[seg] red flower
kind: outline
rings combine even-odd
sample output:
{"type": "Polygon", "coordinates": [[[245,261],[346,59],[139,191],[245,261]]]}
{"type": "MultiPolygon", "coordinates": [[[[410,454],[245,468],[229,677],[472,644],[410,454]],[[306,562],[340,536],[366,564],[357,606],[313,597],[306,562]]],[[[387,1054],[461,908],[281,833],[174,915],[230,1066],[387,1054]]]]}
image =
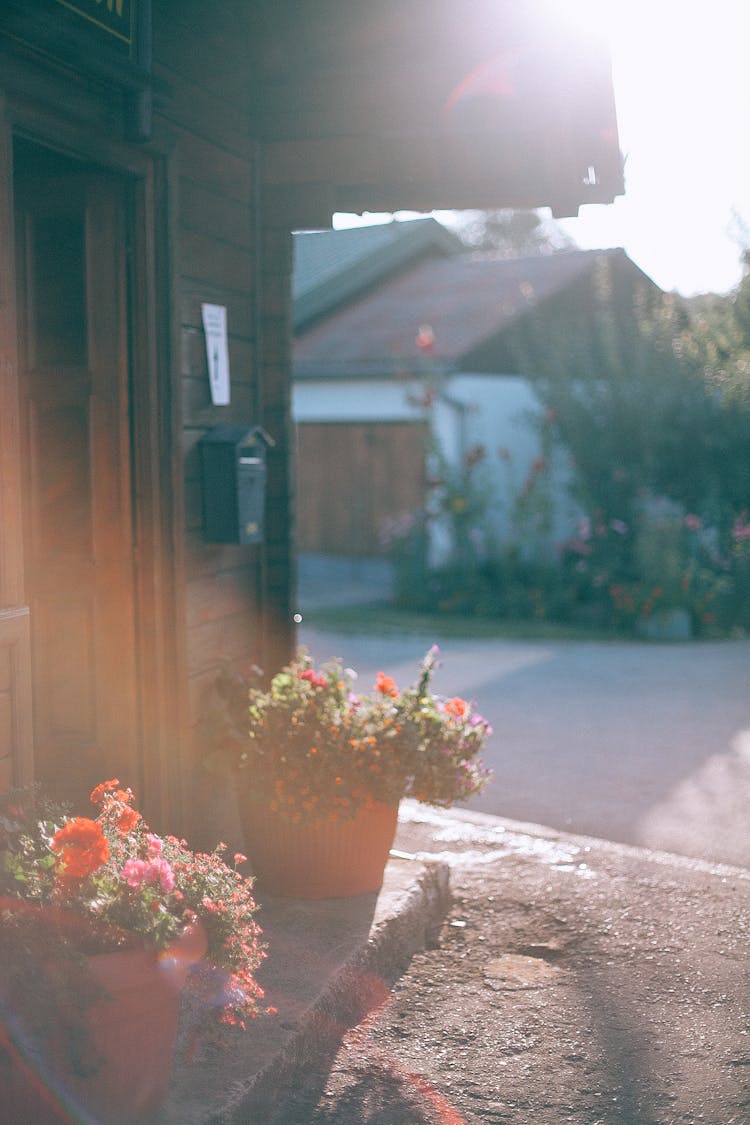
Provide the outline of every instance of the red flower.
{"type": "Polygon", "coordinates": [[[326,677],[312,669],[306,669],[299,673],[299,678],[308,681],[316,687],[325,687],[327,683],[326,677]]]}
{"type": "Polygon", "coordinates": [[[433,329],[429,324],[421,324],[415,338],[415,342],[418,348],[424,352],[432,352],[434,348],[435,336],[433,329]]]}
{"type": "Polygon", "coordinates": [[[455,697],[446,701],[445,706],[446,712],[456,718],[460,718],[464,716],[468,708],[468,705],[466,701],[459,697],[455,697]]]}
{"type": "Polygon", "coordinates": [[[63,876],[67,878],[84,879],[105,863],[109,857],[109,845],[99,824],[87,818],[79,817],[71,820],[54,835],[51,848],[58,853],[63,876]]]}
{"type": "Polygon", "coordinates": [[[397,698],[399,694],[397,686],[393,678],[380,671],[377,675],[375,686],[375,690],[386,696],[397,698]]]}

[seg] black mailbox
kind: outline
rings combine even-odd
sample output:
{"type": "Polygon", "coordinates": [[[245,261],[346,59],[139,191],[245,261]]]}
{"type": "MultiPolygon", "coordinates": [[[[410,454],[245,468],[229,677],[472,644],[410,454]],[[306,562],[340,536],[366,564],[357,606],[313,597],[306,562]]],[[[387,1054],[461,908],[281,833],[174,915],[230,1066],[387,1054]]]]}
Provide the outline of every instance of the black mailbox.
{"type": "Polygon", "coordinates": [[[266,467],[266,448],[276,444],[261,427],[235,427],[222,425],[214,428],[201,439],[200,446],[204,537],[208,542],[250,544],[262,541],[264,530],[266,467]]]}

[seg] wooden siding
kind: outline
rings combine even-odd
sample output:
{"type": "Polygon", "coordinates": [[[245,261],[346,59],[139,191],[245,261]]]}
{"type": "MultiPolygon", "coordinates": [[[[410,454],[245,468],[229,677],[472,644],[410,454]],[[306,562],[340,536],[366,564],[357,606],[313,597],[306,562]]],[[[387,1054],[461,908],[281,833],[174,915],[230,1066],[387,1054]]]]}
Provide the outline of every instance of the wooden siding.
{"type": "MultiPolygon", "coordinates": [[[[174,830],[180,828],[180,805],[190,808],[192,782],[202,749],[194,735],[207,690],[223,658],[249,658],[271,669],[288,659],[294,643],[291,500],[289,390],[291,331],[292,214],[275,199],[261,199],[260,149],[253,136],[246,9],[170,1],[153,5],[153,138],[146,144],[132,145],[127,141],[125,99],[116,84],[96,83],[21,49],[0,33],[0,122],[7,97],[9,125],[0,134],[0,145],[9,145],[13,130],[129,176],[140,186],[134,193],[134,305],[139,323],[149,329],[134,340],[134,441],[142,450],[134,484],[137,500],[140,633],[145,677],[154,667],[153,689],[140,700],[149,815],[174,830]],[[202,535],[198,443],[209,428],[217,424],[264,425],[277,442],[269,458],[267,540],[250,547],[206,544],[202,535]],[[215,408],[210,399],[201,311],[203,301],[227,306],[232,392],[231,406],[215,408]]],[[[23,566],[16,445],[15,325],[10,172],[12,161],[0,150],[0,317],[3,329],[0,356],[0,608],[0,786],[31,775],[30,683],[19,680],[28,633],[28,613],[15,608],[23,599],[23,566]]]]}
{"type": "Polygon", "coordinates": [[[427,426],[420,422],[392,423],[299,423],[298,428],[298,547],[300,551],[346,556],[375,557],[385,555],[383,535],[388,520],[421,510],[425,504],[425,461],[427,426]]]}
{"type": "Polygon", "coordinates": [[[291,255],[289,221],[284,216],[278,229],[266,223],[259,191],[259,150],[251,139],[250,82],[243,15],[197,5],[154,5],[155,136],[172,147],[178,187],[175,229],[175,296],[178,320],[178,367],[184,477],[184,578],[188,726],[195,729],[218,666],[224,658],[250,659],[271,669],[288,658],[292,646],[290,501],[286,461],[288,449],[288,393],[291,255]],[[267,542],[253,547],[205,543],[202,526],[199,442],[217,424],[244,426],[262,423],[277,443],[268,460],[267,542]],[[201,310],[203,301],[227,306],[231,404],[216,407],[211,402],[201,310]]]}

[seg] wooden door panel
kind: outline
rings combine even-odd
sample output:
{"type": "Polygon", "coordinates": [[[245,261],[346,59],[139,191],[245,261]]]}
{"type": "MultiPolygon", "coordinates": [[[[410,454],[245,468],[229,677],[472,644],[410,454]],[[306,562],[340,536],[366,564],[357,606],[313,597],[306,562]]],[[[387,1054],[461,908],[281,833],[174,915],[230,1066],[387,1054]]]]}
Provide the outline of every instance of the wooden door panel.
{"type": "Polygon", "coordinates": [[[18,254],[20,264],[22,451],[24,470],[25,573],[31,617],[36,775],[59,795],[78,801],[102,775],[120,774],[127,784],[137,784],[137,707],[135,669],[134,580],[130,495],[127,310],[124,187],[101,173],[71,166],[61,173],[59,165],[48,175],[19,176],[16,187],[18,254]]]}
{"type": "Polygon", "coordinates": [[[37,391],[37,398],[27,400],[25,435],[29,476],[28,513],[32,553],[27,560],[27,574],[33,585],[44,576],[35,574],[37,566],[45,570],[51,556],[59,561],[73,557],[82,565],[90,559],[92,531],[91,508],[91,485],[88,455],[90,436],[87,403],[57,403],[52,396],[45,398],[45,390],[42,385],[37,391]]]}

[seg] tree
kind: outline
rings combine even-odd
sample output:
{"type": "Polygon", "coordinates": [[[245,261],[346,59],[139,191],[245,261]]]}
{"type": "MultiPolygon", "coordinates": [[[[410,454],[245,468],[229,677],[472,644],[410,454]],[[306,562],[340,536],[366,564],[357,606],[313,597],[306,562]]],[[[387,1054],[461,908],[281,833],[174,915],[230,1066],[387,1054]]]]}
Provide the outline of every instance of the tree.
{"type": "Polygon", "coordinates": [[[533,256],[550,254],[575,248],[576,244],[554,220],[535,210],[501,209],[497,210],[465,212],[461,215],[458,223],[457,232],[466,245],[472,249],[501,252],[509,257],[533,256]]]}

